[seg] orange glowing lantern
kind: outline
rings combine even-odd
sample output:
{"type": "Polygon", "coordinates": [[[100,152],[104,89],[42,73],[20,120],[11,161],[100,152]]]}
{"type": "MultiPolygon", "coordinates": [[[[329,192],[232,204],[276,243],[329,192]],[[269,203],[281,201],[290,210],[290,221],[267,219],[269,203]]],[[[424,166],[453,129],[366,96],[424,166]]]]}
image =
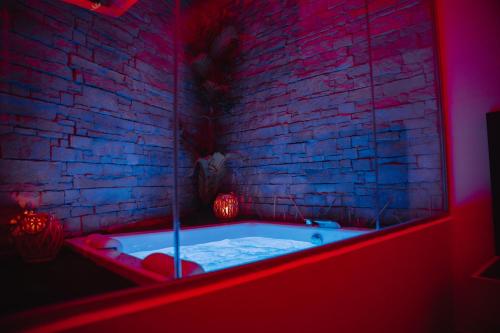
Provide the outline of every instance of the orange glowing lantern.
{"type": "Polygon", "coordinates": [[[28,234],[36,234],[42,231],[47,225],[49,217],[47,214],[38,214],[33,211],[25,211],[21,219],[19,219],[19,225],[22,231],[28,234]]]}
{"type": "Polygon", "coordinates": [[[213,208],[214,213],[216,217],[223,220],[234,219],[238,215],[239,209],[238,198],[233,192],[228,194],[220,194],[216,197],[213,208]]]}
{"type": "Polygon", "coordinates": [[[64,236],[63,228],[60,222],[51,215],[44,213],[37,213],[26,209],[23,214],[12,220],[11,224],[15,226],[12,232],[16,247],[24,260],[28,262],[42,262],[54,259],[63,244],[64,236]]]}

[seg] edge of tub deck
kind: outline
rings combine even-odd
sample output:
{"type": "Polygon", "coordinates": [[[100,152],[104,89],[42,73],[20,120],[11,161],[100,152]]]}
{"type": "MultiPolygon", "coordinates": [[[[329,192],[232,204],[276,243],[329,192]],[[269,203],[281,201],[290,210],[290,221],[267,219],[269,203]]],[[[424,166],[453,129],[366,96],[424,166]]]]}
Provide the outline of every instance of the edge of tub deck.
{"type": "Polygon", "coordinates": [[[441,216],[386,228],[373,233],[369,233],[334,243],[324,245],[249,264],[189,277],[164,284],[158,284],[123,290],[85,298],[65,303],[46,306],[0,318],[0,326],[7,332],[15,332],[21,330],[25,332],[51,332],[69,330],[93,323],[139,312],[188,299],[264,278],[298,267],[318,262],[360,250],[384,242],[411,234],[422,232],[432,228],[442,227],[452,222],[452,218],[446,213],[441,216]]]}

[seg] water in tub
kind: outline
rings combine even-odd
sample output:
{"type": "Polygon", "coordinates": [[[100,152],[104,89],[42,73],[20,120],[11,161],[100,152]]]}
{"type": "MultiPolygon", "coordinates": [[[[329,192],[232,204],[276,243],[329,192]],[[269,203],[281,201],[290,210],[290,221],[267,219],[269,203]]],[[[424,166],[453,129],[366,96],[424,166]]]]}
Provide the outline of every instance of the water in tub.
{"type": "MultiPolygon", "coordinates": [[[[316,246],[312,243],[286,239],[280,239],[264,237],[243,237],[245,238],[227,239],[199,244],[184,246],[180,247],[181,259],[192,261],[201,265],[206,272],[221,269],[246,263],[253,262],[272,257],[316,246]]],[[[173,256],[174,252],[172,246],[151,251],[142,251],[130,253],[131,255],[141,259],[152,253],[164,253],[173,256]]]]}

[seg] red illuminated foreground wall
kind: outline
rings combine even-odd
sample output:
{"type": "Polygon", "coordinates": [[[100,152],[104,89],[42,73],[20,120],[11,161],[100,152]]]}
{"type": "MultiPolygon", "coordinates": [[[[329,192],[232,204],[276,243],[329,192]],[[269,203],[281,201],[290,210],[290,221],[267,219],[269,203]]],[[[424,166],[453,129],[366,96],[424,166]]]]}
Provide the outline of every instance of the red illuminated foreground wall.
{"type": "MultiPolygon", "coordinates": [[[[451,294],[450,219],[436,222],[340,249],[320,253],[291,261],[277,260],[273,266],[263,263],[247,268],[237,269],[231,274],[214,274],[208,277],[203,276],[168,287],[153,287],[143,291],[119,293],[115,298],[100,298],[90,302],[79,302],[41,311],[28,316],[24,315],[13,322],[18,325],[36,324],[39,332],[58,330],[77,332],[135,332],[145,330],[149,332],[245,332],[345,332],[436,333],[451,332],[451,294]]],[[[13,329],[17,326],[4,326],[13,329]]]]}
{"type": "Polygon", "coordinates": [[[500,44],[497,37],[500,30],[500,22],[497,17],[500,10],[500,2],[493,0],[473,2],[463,0],[455,1],[436,1],[437,7],[441,60],[441,76],[443,83],[443,100],[447,122],[447,134],[449,157],[449,178],[451,214],[453,218],[452,231],[456,321],[457,330],[465,332],[489,332],[500,331],[500,320],[498,316],[500,305],[500,284],[481,284],[470,276],[494,254],[491,209],[491,194],[488,163],[488,149],[485,112],[500,111],[500,44]]]}

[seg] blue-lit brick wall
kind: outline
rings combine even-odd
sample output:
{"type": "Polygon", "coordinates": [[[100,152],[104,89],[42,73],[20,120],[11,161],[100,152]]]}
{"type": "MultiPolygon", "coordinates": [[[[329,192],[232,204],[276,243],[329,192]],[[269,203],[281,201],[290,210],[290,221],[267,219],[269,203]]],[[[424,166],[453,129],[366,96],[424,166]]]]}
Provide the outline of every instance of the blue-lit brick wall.
{"type": "MultiPolygon", "coordinates": [[[[362,0],[312,1],[266,1],[232,2],[239,10],[243,36],[234,93],[240,97],[234,108],[217,120],[218,148],[224,153],[231,152],[230,173],[224,188],[241,194],[243,214],[290,219],[298,217],[289,199],[273,199],[293,195],[304,215],[321,216],[336,198],[335,205],[328,216],[356,223],[369,221],[390,196],[393,201],[385,218],[390,223],[431,214],[444,209],[439,116],[435,77],[431,5],[430,0],[369,1],[370,36],[367,29],[367,13],[362,0]]],[[[2,1],[0,69],[0,200],[2,207],[13,207],[20,198],[31,198],[43,211],[50,211],[63,220],[67,234],[81,234],[150,217],[170,214],[172,130],[170,125],[173,98],[172,75],[171,9],[166,1],[141,0],[121,18],[116,19],[98,15],[58,1],[2,1]]],[[[181,149],[181,204],[187,210],[193,207],[196,198],[192,174],[193,156],[181,149]]],[[[195,127],[196,99],[192,96],[188,69],[183,66],[180,101],[184,125],[195,127]]]]}
{"type": "Polygon", "coordinates": [[[389,209],[383,217],[388,224],[437,213],[444,210],[439,113],[434,64],[432,2],[427,0],[370,1],[367,12],[364,0],[308,1],[266,1],[256,0],[237,4],[244,36],[236,83],[239,102],[230,112],[219,118],[219,145],[221,150],[235,154],[236,158],[231,163],[233,174],[227,180],[226,189],[238,192],[242,197],[244,213],[270,217],[293,219],[299,216],[287,196],[294,196],[304,216],[324,215],[335,198],[335,207],[325,217],[340,219],[345,223],[366,223],[392,198],[389,209]]]}
{"type": "MultiPolygon", "coordinates": [[[[59,1],[21,1],[2,1],[0,96],[0,201],[4,213],[1,219],[8,220],[8,214],[18,201],[28,198],[42,210],[51,212],[63,221],[66,233],[70,235],[92,232],[119,223],[123,224],[150,217],[170,215],[172,160],[172,133],[171,129],[173,94],[172,25],[171,9],[167,1],[141,0],[120,18],[102,16],[59,1]]],[[[181,153],[181,192],[183,206],[189,206],[194,197],[191,176],[193,159],[184,149],[181,153]]],[[[190,104],[189,91],[183,86],[180,97],[184,123],[192,121],[188,113],[195,108],[190,104]]]]}

